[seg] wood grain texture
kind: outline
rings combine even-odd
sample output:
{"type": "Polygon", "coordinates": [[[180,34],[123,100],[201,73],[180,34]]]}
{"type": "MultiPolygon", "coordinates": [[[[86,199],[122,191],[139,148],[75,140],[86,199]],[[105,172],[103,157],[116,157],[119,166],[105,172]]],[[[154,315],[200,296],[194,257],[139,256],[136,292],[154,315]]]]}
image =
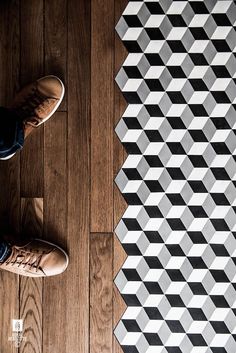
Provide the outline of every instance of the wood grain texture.
{"type": "MultiPolygon", "coordinates": [[[[19,353],[42,353],[42,333],[43,329],[42,324],[42,278],[32,278],[20,276],[20,285],[19,308],[20,306],[19,316],[23,321],[24,328],[23,333],[25,340],[20,344],[19,353]]],[[[33,237],[38,238],[42,237],[43,225],[43,198],[23,198],[21,202],[22,226],[22,232],[25,237],[33,237]]]]}
{"type": "Polygon", "coordinates": [[[59,108],[60,111],[65,111],[67,108],[67,0],[51,0],[49,1],[45,1],[45,74],[58,76],[64,83],[66,87],[66,90],[64,98],[59,108]]]}
{"type": "Polygon", "coordinates": [[[40,353],[43,351],[42,342],[42,280],[41,278],[33,279],[35,278],[20,277],[20,305],[19,318],[23,320],[24,329],[23,332],[23,337],[26,338],[22,342],[19,348],[19,353],[40,353]]]}
{"type": "MultiPolygon", "coordinates": [[[[20,36],[19,31],[19,1],[13,1],[0,2],[0,11],[1,15],[0,28],[0,105],[5,106],[10,105],[15,93],[19,86],[19,72],[20,50],[19,48],[20,44],[19,40],[20,36]]],[[[0,177],[1,186],[0,193],[0,229],[5,233],[19,233],[20,205],[20,164],[19,153],[10,160],[6,161],[0,161],[0,168],[1,172],[0,177]]]]}
{"type": "Polygon", "coordinates": [[[44,238],[50,241],[54,241],[57,240],[62,246],[66,246],[67,236],[67,177],[68,173],[67,164],[67,113],[63,112],[56,112],[53,118],[49,120],[47,126],[45,127],[44,146],[44,162],[45,166],[44,183],[45,192],[44,203],[44,238]]]}
{"type": "MultiPolygon", "coordinates": [[[[21,86],[30,83],[44,75],[44,0],[25,0],[20,2],[21,8],[21,62],[20,66],[21,78],[21,86]]],[[[43,158],[43,125],[32,133],[25,142],[21,157],[21,197],[43,197],[43,175],[44,171],[43,158]]]]}
{"type": "Polygon", "coordinates": [[[21,201],[21,230],[22,236],[27,239],[31,237],[42,237],[43,219],[43,199],[41,198],[22,198],[21,201]]]}
{"type": "Polygon", "coordinates": [[[10,0],[8,1],[1,1],[0,4],[1,15],[0,30],[0,79],[0,105],[8,106],[11,102],[13,98],[15,93],[19,88],[19,79],[20,45],[19,15],[19,0],[10,0]]]}
{"type": "MultiPolygon", "coordinates": [[[[114,279],[126,258],[126,254],[116,235],[114,233],[113,254],[113,277],[114,279]]],[[[126,308],[126,306],[117,288],[114,283],[113,288],[113,328],[115,328],[126,308]]],[[[113,170],[115,178],[123,163],[126,157],[126,154],[122,145],[117,136],[114,133],[113,151],[114,157],[113,170]]],[[[127,104],[120,90],[114,81],[115,88],[114,89],[114,128],[120,119],[126,108],[127,104]]],[[[114,39],[115,40],[114,61],[114,77],[115,77],[128,54],[123,44],[116,33],[114,39]]],[[[127,206],[127,205],[122,195],[114,183],[114,201],[113,205],[114,211],[114,226],[116,227],[124,212],[127,206]]],[[[115,21],[114,26],[115,26],[129,1],[127,0],[115,0],[115,21]]],[[[113,334],[113,353],[121,353],[124,352],[113,334]]]]}
{"type": "Polygon", "coordinates": [[[113,238],[112,234],[90,234],[90,309],[90,351],[94,353],[112,353],[112,294],[113,296],[112,289],[113,289],[112,282],[113,275],[112,274],[113,261],[112,250],[113,245],[112,242],[113,238]]]}
{"type": "Polygon", "coordinates": [[[113,82],[114,46],[114,2],[109,0],[93,0],[91,14],[92,21],[91,32],[91,73],[92,77],[91,96],[91,191],[91,232],[113,232],[113,175],[112,171],[113,159],[113,154],[112,150],[113,142],[113,98],[114,86],[113,82]]]}
{"type": "MultiPolygon", "coordinates": [[[[113,284],[113,329],[116,329],[115,328],[122,316],[126,308],[126,305],[119,292],[115,284],[113,284]]],[[[122,247],[117,237],[114,234],[113,245],[113,278],[115,278],[117,274],[124,262],[127,256],[122,247]]],[[[115,353],[122,353],[123,351],[121,347],[116,339],[115,335],[113,335],[113,348],[112,352],[115,353]]]]}
{"type": "MultiPolygon", "coordinates": [[[[44,157],[45,169],[44,181],[45,179],[44,214],[44,239],[53,242],[66,249],[67,237],[67,113],[57,112],[52,120],[51,118],[45,129],[44,140],[44,148],[45,152],[44,157]]],[[[44,279],[43,294],[43,308],[48,308],[44,310],[43,321],[43,353],[60,352],[66,352],[66,341],[63,333],[64,329],[67,324],[67,284],[66,279],[67,275],[67,271],[59,276],[44,279]]]]}
{"type": "Polygon", "coordinates": [[[113,79],[127,54],[115,31],[114,27],[128,0],[54,0],[50,1],[40,0],[5,0],[0,2],[0,104],[9,104],[16,90],[21,86],[45,74],[59,75],[66,84],[67,97],[54,117],[27,139],[23,151],[7,162],[0,161],[0,184],[5,186],[0,191],[0,230],[13,239],[22,231],[21,237],[37,236],[56,243],[69,252],[70,261],[69,266],[63,275],[42,279],[19,278],[12,273],[0,272],[0,326],[0,349],[5,353],[49,353],[53,352],[78,353],[122,353],[121,349],[113,335],[113,330],[126,307],[112,281],[120,268],[126,256],[118,240],[113,234],[113,228],[121,217],[126,206],[118,189],[114,186],[113,179],[126,157],[121,144],[112,131],[125,109],[125,102],[113,79]],[[23,318],[26,340],[17,352],[8,338],[11,334],[11,322],[12,318],[23,318]]]}
{"type": "MultiPolygon", "coordinates": [[[[15,92],[19,85],[19,0],[13,1],[0,1],[0,8],[1,19],[0,24],[0,105],[6,105],[10,104],[15,92]]],[[[0,225],[1,235],[10,235],[19,233],[20,219],[20,194],[19,183],[20,177],[19,170],[19,154],[10,161],[0,161],[0,225]]],[[[12,319],[18,318],[19,310],[19,304],[18,300],[19,292],[19,280],[18,276],[8,272],[0,271],[0,323],[1,327],[0,332],[0,350],[5,353],[17,353],[17,349],[9,339],[12,335],[12,319]]]]}
{"type": "Polygon", "coordinates": [[[66,352],[69,353],[73,351],[87,353],[89,352],[89,243],[90,221],[90,120],[90,80],[91,76],[90,57],[90,2],[86,0],[69,0],[68,5],[68,84],[69,89],[68,94],[68,137],[67,141],[68,149],[68,247],[70,258],[70,264],[67,273],[67,302],[72,304],[67,307],[68,322],[64,331],[64,335],[66,342],[66,352]]]}
{"type": "Polygon", "coordinates": [[[0,273],[0,280],[1,284],[0,289],[0,323],[1,327],[0,334],[0,344],[2,349],[4,353],[18,353],[18,349],[14,345],[14,344],[10,339],[12,336],[12,319],[18,319],[19,311],[18,291],[19,285],[19,276],[2,271],[0,273]]]}

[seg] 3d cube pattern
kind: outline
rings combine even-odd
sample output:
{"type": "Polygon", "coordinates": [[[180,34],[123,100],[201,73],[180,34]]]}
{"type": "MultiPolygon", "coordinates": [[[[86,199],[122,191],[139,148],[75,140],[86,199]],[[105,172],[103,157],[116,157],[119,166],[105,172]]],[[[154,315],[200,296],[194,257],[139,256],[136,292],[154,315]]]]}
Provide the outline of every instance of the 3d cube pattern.
{"type": "Polygon", "coordinates": [[[118,23],[116,29],[129,54],[117,75],[116,81],[129,104],[116,128],[116,133],[129,154],[115,181],[129,206],[116,228],[116,233],[128,256],[114,281],[128,306],[114,331],[124,353],[236,353],[236,165],[236,4],[231,0],[193,0],[186,1],[164,0],[129,1],[118,23]]]}

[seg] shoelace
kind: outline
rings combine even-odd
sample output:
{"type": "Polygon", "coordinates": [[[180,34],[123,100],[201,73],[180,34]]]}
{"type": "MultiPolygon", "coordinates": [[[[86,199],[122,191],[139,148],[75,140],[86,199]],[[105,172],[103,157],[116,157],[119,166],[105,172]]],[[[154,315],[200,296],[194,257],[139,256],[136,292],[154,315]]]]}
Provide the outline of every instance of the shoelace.
{"type": "Polygon", "coordinates": [[[43,271],[41,267],[40,269],[40,263],[45,252],[43,251],[40,253],[32,253],[31,249],[27,250],[19,250],[13,247],[12,252],[8,259],[6,260],[5,264],[7,265],[11,265],[13,266],[17,264],[19,268],[21,265],[23,269],[24,268],[29,265],[29,270],[31,270],[33,266],[37,273],[39,269],[42,273],[43,271]]]}
{"type": "Polygon", "coordinates": [[[34,86],[28,95],[23,102],[20,107],[15,109],[15,112],[22,118],[23,122],[26,126],[26,124],[33,126],[31,127],[37,127],[38,125],[42,120],[35,111],[35,108],[38,108],[38,113],[39,113],[47,109],[51,104],[52,100],[57,101],[58,99],[53,97],[49,97],[45,96],[39,92],[36,86],[34,86]],[[41,108],[37,107],[41,106],[41,108]]]}

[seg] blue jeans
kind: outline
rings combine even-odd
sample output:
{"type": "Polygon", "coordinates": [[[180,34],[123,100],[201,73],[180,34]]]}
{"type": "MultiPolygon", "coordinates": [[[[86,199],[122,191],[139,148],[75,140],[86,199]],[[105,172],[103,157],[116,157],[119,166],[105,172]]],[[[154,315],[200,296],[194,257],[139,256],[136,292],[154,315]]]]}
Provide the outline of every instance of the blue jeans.
{"type": "Polygon", "coordinates": [[[23,147],[24,141],[24,136],[23,123],[16,114],[12,111],[4,107],[0,107],[0,159],[6,158],[10,156],[23,147]]]}
{"type": "Polygon", "coordinates": [[[8,257],[10,248],[8,244],[4,241],[0,241],[0,262],[2,262],[8,257]]]}

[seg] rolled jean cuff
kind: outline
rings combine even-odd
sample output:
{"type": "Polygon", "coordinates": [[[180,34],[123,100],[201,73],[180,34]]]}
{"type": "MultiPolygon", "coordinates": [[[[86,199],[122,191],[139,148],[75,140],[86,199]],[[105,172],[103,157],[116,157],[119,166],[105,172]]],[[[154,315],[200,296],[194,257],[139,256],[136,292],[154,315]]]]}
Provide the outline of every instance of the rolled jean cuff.
{"type": "Polygon", "coordinates": [[[0,107],[0,116],[2,121],[0,125],[1,130],[0,133],[0,158],[6,158],[14,154],[17,150],[22,149],[24,142],[24,134],[23,123],[15,113],[5,108],[0,107]]]}
{"type": "Polygon", "coordinates": [[[10,252],[10,248],[8,244],[4,241],[0,242],[0,262],[4,262],[4,261],[8,256],[10,252]]]}

